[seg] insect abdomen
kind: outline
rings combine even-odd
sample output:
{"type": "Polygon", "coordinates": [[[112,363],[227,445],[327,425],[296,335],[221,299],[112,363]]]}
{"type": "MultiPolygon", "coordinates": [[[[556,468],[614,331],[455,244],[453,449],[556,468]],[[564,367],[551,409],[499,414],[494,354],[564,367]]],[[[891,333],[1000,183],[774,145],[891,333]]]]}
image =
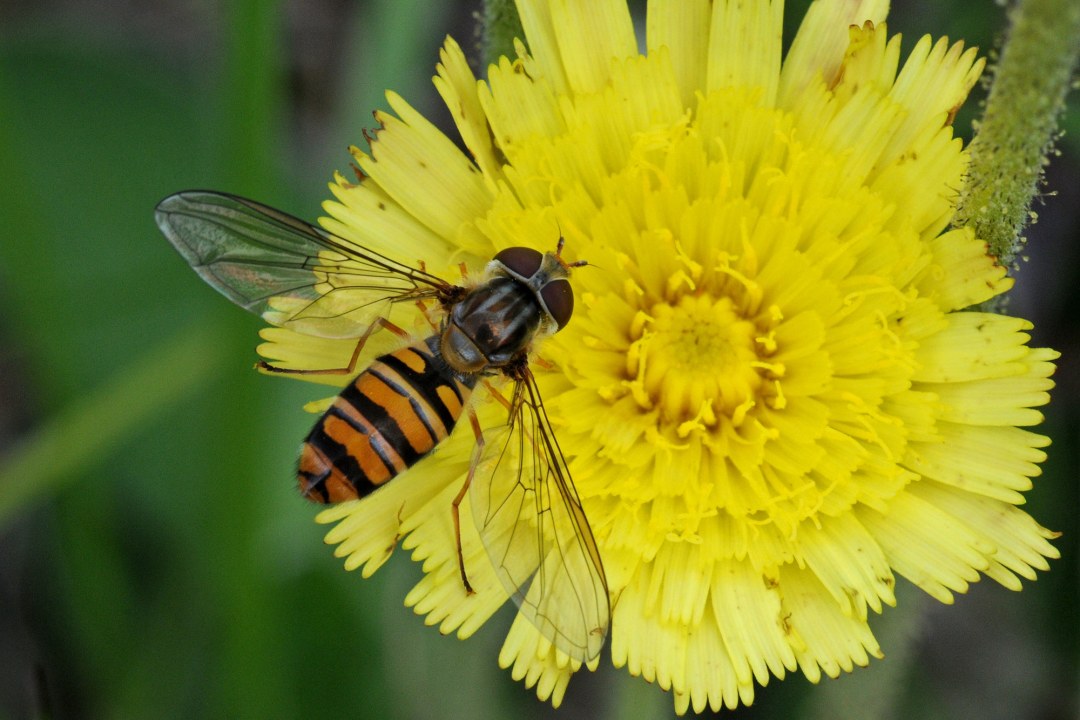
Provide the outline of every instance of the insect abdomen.
{"type": "Polygon", "coordinates": [[[342,392],[312,430],[303,444],[298,471],[299,488],[305,496],[316,502],[335,503],[365,496],[415,463],[450,434],[475,384],[475,378],[458,378],[437,355],[438,337],[433,338],[379,357],[342,392]]]}

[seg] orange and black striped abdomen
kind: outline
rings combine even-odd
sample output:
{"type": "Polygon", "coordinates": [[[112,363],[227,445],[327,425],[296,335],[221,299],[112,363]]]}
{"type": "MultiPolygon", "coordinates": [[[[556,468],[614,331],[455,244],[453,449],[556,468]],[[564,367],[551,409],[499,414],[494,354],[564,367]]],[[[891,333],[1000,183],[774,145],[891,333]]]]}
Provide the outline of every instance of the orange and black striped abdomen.
{"type": "Polygon", "coordinates": [[[438,335],[424,341],[379,357],[348,386],[344,389],[306,438],[302,448],[298,471],[299,487],[305,496],[316,502],[334,503],[365,496],[415,463],[449,435],[457,421],[476,381],[475,377],[461,378],[452,372],[438,356],[438,335]]]}

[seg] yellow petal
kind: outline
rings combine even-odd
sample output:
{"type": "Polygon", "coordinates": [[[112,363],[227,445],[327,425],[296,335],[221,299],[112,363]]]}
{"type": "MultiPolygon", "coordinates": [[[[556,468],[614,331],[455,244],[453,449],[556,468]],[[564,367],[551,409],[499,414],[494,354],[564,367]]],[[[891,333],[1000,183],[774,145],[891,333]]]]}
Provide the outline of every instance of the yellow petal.
{"type": "Polygon", "coordinates": [[[559,51],[570,91],[577,94],[588,94],[601,89],[607,80],[611,61],[631,57],[637,54],[637,43],[630,15],[624,0],[591,0],[585,3],[574,0],[551,0],[551,18],[559,51]]]}
{"type": "Polygon", "coordinates": [[[889,6],[888,0],[817,0],[807,11],[785,59],[781,76],[779,95],[779,105],[789,107],[794,104],[797,96],[813,83],[822,81],[829,85],[834,84],[849,41],[848,28],[853,25],[860,26],[867,22],[878,24],[884,22],[889,6]]]}
{"type": "Polygon", "coordinates": [[[735,0],[719,0],[713,4],[709,35],[705,90],[709,91],[731,87],[757,88],[761,104],[770,107],[774,105],[780,77],[783,2],[776,0],[762,0],[746,3],[735,0]]]}
{"type": "Polygon", "coordinates": [[[648,51],[650,55],[665,47],[670,58],[684,107],[691,107],[695,101],[695,95],[705,84],[707,49],[709,44],[710,8],[711,3],[707,0],[656,0],[648,3],[646,25],[648,51]]]}
{"type": "Polygon", "coordinates": [[[400,119],[384,113],[377,113],[376,117],[383,126],[377,133],[371,155],[358,158],[361,169],[404,209],[436,234],[474,253],[482,253],[486,245],[469,229],[476,217],[481,216],[491,201],[491,195],[478,168],[440,131],[396,94],[388,92],[387,99],[400,119]],[[424,187],[424,193],[416,193],[416,187],[424,187]]]}

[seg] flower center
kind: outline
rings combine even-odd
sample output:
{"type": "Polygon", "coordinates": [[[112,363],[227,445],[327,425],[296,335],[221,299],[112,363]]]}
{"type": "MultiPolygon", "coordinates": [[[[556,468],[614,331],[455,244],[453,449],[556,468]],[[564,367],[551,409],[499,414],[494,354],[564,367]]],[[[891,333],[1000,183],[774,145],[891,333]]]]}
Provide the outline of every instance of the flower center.
{"type": "Polygon", "coordinates": [[[762,373],[766,367],[759,359],[756,339],[759,333],[755,325],[738,314],[730,298],[703,294],[682,296],[675,304],[657,303],[640,325],[640,331],[628,358],[628,370],[634,380],[629,384],[640,407],[660,409],[661,421],[679,423],[695,420],[708,426],[716,425],[718,416],[736,417],[744,414],[751,407],[763,381],[762,373]]]}

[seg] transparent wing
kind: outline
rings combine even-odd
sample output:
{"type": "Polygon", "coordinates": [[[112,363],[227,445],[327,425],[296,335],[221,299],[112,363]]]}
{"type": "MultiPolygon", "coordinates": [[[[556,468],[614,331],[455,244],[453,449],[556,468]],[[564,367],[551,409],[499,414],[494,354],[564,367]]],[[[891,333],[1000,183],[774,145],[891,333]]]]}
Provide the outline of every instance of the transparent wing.
{"type": "Polygon", "coordinates": [[[295,217],[256,202],[228,194],[206,191],[186,191],[166,197],[156,208],[155,219],[163,234],[203,279],[236,304],[263,317],[270,323],[322,337],[358,337],[377,317],[386,314],[388,302],[433,297],[443,299],[456,288],[440,278],[345,241],[295,217]]]}
{"type": "Polygon", "coordinates": [[[521,610],[554,645],[571,657],[585,662],[599,655],[608,630],[610,614],[608,589],[599,551],[551,427],[531,373],[527,370],[517,386],[510,423],[485,433],[483,450],[479,450],[470,491],[473,513],[481,536],[498,576],[521,610]]]}

